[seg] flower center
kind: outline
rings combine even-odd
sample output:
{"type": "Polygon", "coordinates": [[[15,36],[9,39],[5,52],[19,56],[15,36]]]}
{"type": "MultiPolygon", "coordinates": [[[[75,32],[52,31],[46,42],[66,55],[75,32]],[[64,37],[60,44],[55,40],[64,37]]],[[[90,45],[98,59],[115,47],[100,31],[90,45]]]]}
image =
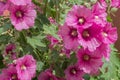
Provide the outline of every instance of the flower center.
{"type": "Polygon", "coordinates": [[[73,37],[77,37],[78,33],[77,34],[77,30],[73,30],[72,29],[71,34],[73,37]]]}
{"type": "Polygon", "coordinates": [[[86,62],[87,61],[90,59],[90,56],[86,54],[83,56],[83,58],[86,62]]]}
{"type": "Polygon", "coordinates": [[[22,12],[21,11],[17,11],[16,14],[17,17],[20,18],[23,16],[22,12]]]}
{"type": "Polygon", "coordinates": [[[15,76],[14,74],[11,79],[14,80],[18,79],[17,78],[16,74],[15,76]]]}
{"type": "Polygon", "coordinates": [[[95,16],[95,19],[99,19],[99,17],[97,16],[95,16]]]}
{"type": "Polygon", "coordinates": [[[79,18],[79,23],[82,24],[86,23],[85,22],[85,19],[82,17],[79,18]]]}
{"type": "Polygon", "coordinates": [[[88,31],[83,31],[83,34],[82,34],[84,38],[91,36],[90,35],[88,31]]]}
{"type": "Polygon", "coordinates": [[[75,75],[76,73],[77,75],[77,73],[76,69],[72,68],[70,72],[75,75]]]}
{"type": "Polygon", "coordinates": [[[107,37],[109,35],[105,32],[104,32],[101,34],[105,37],[107,37]]]}
{"type": "Polygon", "coordinates": [[[21,70],[26,70],[26,66],[24,65],[22,65],[21,68],[21,70]]]}

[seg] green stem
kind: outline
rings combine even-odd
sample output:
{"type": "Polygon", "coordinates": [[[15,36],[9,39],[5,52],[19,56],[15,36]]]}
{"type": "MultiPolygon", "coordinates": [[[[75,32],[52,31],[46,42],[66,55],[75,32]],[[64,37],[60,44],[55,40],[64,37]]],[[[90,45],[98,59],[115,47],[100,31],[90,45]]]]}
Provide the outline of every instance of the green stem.
{"type": "Polygon", "coordinates": [[[48,4],[48,0],[45,0],[44,12],[45,17],[46,15],[47,6],[48,4]]]}

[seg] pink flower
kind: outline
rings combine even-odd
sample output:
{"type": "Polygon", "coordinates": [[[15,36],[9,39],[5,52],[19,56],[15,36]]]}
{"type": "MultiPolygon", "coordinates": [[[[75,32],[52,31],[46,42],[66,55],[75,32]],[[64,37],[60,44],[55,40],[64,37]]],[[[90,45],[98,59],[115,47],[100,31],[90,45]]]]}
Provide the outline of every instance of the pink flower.
{"type": "Polygon", "coordinates": [[[51,22],[49,23],[56,25],[57,24],[55,20],[56,19],[54,19],[51,17],[50,17],[47,19],[51,22]]]}
{"type": "Polygon", "coordinates": [[[16,47],[15,44],[8,44],[5,49],[5,51],[3,56],[4,56],[11,55],[9,56],[13,59],[16,59],[17,57],[17,53],[13,51],[17,48],[16,47]]]}
{"type": "Polygon", "coordinates": [[[74,5],[72,8],[73,9],[68,12],[65,22],[69,25],[67,26],[81,27],[81,26],[85,28],[90,26],[92,23],[93,18],[92,11],[89,9],[83,6],[74,5]]]}
{"type": "MultiPolygon", "coordinates": [[[[106,24],[107,20],[106,19],[107,16],[106,9],[108,7],[103,4],[101,4],[105,2],[100,2],[102,3],[98,2],[97,3],[93,5],[92,10],[92,11],[94,15],[94,22],[97,24],[101,24],[99,25],[104,26],[106,24]]],[[[106,3],[106,5],[107,5],[107,4],[106,3]]]]}
{"type": "Polygon", "coordinates": [[[100,52],[101,55],[108,61],[109,61],[111,51],[110,46],[109,44],[102,44],[96,49],[99,53],[100,52]]]}
{"type": "Polygon", "coordinates": [[[50,35],[47,35],[47,39],[52,43],[48,46],[51,48],[52,48],[57,44],[59,43],[59,40],[50,35]]]}
{"type": "Polygon", "coordinates": [[[9,44],[7,45],[5,50],[7,54],[11,53],[15,48],[16,50],[16,48],[15,44],[9,44]]]}
{"type": "Polygon", "coordinates": [[[101,34],[102,29],[100,25],[93,24],[93,25],[88,28],[85,29],[81,27],[78,29],[79,33],[78,35],[79,39],[79,43],[82,47],[86,49],[87,47],[89,51],[93,51],[97,49],[96,48],[100,46],[101,42],[102,41],[98,39],[100,39],[99,36],[100,32],[101,34]]]}
{"type": "Polygon", "coordinates": [[[31,80],[31,78],[33,78],[35,76],[36,72],[36,62],[34,58],[30,55],[26,55],[22,57],[18,59],[17,59],[16,63],[16,67],[18,75],[18,78],[22,80],[31,80]]]}
{"type": "Polygon", "coordinates": [[[120,8],[120,0],[111,0],[111,6],[113,7],[120,8]]]}
{"type": "Polygon", "coordinates": [[[77,56],[79,68],[83,70],[84,72],[89,73],[93,73],[97,72],[100,67],[101,67],[102,63],[102,55],[100,51],[97,51],[91,52],[87,49],[83,49],[83,48],[79,50],[77,54],[77,56]]]}
{"type": "Polygon", "coordinates": [[[82,78],[84,74],[83,70],[82,70],[77,66],[79,65],[70,65],[72,66],[68,66],[68,67],[65,71],[66,80],[83,80],[83,78],[82,78]]]}
{"type": "Polygon", "coordinates": [[[107,8],[107,5],[106,0],[99,0],[99,1],[102,6],[107,8]]]}
{"type": "Polygon", "coordinates": [[[7,10],[8,10],[9,6],[9,1],[8,0],[4,1],[5,0],[1,1],[0,2],[0,16],[3,15],[4,11],[7,10]]]}
{"type": "Polygon", "coordinates": [[[63,40],[64,46],[66,49],[71,49],[76,50],[77,49],[79,45],[78,40],[78,32],[76,28],[72,26],[69,26],[65,23],[64,25],[60,27],[59,32],[60,37],[61,36],[63,40]]]}
{"type": "Polygon", "coordinates": [[[67,58],[71,58],[70,57],[71,50],[64,48],[63,49],[62,47],[61,54],[65,54],[67,58]]]}
{"type": "Polygon", "coordinates": [[[108,23],[105,23],[107,24],[103,27],[101,35],[102,37],[102,42],[106,44],[111,44],[115,43],[115,42],[117,39],[118,38],[117,33],[117,28],[116,27],[112,27],[112,24],[108,23]]]}
{"type": "Polygon", "coordinates": [[[38,80],[58,80],[56,76],[52,74],[52,70],[50,69],[48,69],[43,72],[38,76],[38,80]]]}
{"type": "Polygon", "coordinates": [[[9,0],[15,5],[25,5],[33,3],[32,2],[32,0],[9,0]]]}
{"type": "Polygon", "coordinates": [[[3,69],[2,72],[2,74],[0,74],[1,78],[0,76],[0,80],[20,80],[18,77],[17,71],[15,67],[13,66],[8,67],[7,69],[3,69]]]}
{"type": "Polygon", "coordinates": [[[36,16],[36,12],[33,7],[32,5],[24,5],[26,6],[22,5],[24,6],[19,5],[21,6],[12,5],[10,9],[11,13],[11,18],[10,18],[12,23],[16,29],[20,31],[24,29],[28,29],[34,25],[34,21],[36,16]]]}

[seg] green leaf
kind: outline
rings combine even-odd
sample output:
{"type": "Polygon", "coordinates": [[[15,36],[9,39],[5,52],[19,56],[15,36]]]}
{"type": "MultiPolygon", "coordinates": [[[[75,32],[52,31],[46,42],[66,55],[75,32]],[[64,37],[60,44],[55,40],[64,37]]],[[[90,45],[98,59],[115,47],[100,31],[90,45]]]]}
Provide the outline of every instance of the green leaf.
{"type": "Polygon", "coordinates": [[[43,47],[47,46],[42,42],[42,40],[44,37],[45,36],[37,35],[39,36],[34,36],[30,38],[31,37],[27,37],[27,42],[34,48],[36,48],[38,46],[43,47]]]}
{"type": "Polygon", "coordinates": [[[0,36],[3,32],[3,28],[4,27],[0,28],[0,36]]]}
{"type": "Polygon", "coordinates": [[[50,25],[46,25],[42,28],[44,28],[44,33],[46,34],[50,34],[51,35],[59,40],[59,37],[57,33],[57,27],[53,25],[49,26],[50,25]]]}
{"type": "Polygon", "coordinates": [[[44,63],[40,61],[38,61],[37,64],[37,71],[40,72],[41,71],[43,66],[44,66],[44,63]]]}
{"type": "Polygon", "coordinates": [[[112,22],[112,19],[110,15],[107,16],[107,21],[110,22],[112,22]]]}

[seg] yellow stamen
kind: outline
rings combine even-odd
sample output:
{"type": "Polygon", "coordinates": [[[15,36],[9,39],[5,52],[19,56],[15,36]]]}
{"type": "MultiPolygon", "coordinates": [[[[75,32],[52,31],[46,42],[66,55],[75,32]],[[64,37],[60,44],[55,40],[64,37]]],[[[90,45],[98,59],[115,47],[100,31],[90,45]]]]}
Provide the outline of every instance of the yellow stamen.
{"type": "Polygon", "coordinates": [[[21,68],[22,70],[26,70],[26,66],[24,65],[22,65],[21,68]]]}
{"type": "Polygon", "coordinates": [[[83,56],[84,60],[88,61],[90,59],[89,55],[85,55],[83,56]]]}

